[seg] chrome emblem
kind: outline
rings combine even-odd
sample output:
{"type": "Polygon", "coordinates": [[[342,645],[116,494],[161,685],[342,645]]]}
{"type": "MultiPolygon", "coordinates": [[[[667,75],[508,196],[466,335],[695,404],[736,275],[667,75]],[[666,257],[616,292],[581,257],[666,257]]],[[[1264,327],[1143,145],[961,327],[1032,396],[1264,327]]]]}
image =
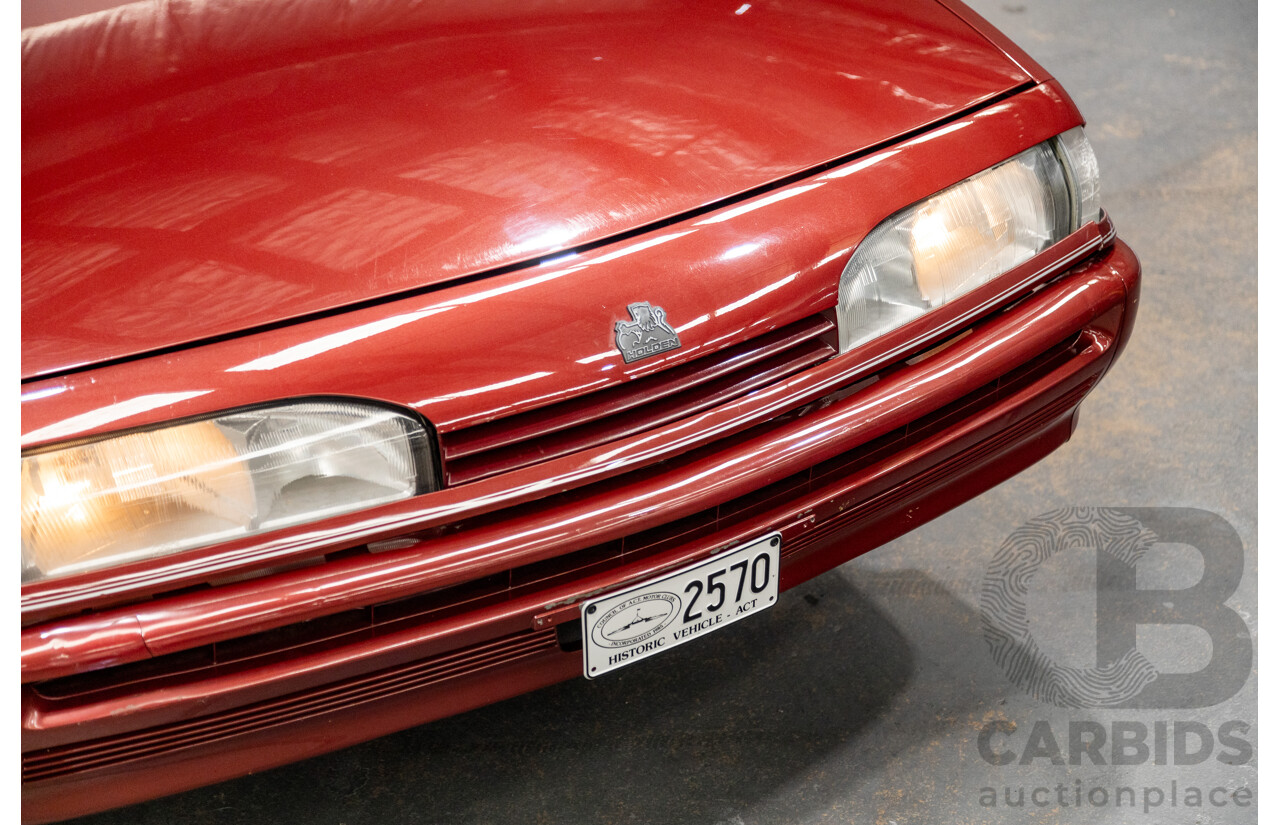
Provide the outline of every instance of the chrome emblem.
{"type": "Polygon", "coordinates": [[[681,344],[676,331],[666,322],[664,310],[647,302],[640,302],[627,305],[632,320],[615,322],[615,342],[623,357],[626,364],[667,351],[679,348],[681,344]]]}

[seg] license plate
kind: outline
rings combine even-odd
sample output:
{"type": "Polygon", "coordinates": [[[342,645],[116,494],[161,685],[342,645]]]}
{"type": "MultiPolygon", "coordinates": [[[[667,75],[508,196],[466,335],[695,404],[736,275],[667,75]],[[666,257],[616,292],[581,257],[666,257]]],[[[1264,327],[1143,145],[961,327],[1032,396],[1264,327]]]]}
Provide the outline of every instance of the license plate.
{"type": "Polygon", "coordinates": [[[633,587],[582,603],[582,629],[585,677],[594,678],[701,637],[773,605],[777,599],[781,535],[775,532],[713,557],[633,587]]]}

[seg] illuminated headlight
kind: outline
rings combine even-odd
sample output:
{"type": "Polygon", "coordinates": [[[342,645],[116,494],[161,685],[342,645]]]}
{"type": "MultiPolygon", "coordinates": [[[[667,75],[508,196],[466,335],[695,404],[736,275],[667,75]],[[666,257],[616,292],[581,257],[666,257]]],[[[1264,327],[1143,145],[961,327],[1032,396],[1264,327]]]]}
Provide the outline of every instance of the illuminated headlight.
{"type": "Polygon", "coordinates": [[[879,336],[986,283],[1022,263],[1100,215],[1097,163],[1081,128],[1075,128],[895,214],[875,228],[858,247],[840,277],[838,312],[842,353],[879,336]]]}
{"type": "Polygon", "coordinates": [[[407,498],[430,489],[430,441],[422,424],[406,414],[357,401],[291,403],[230,413],[206,419],[113,436],[71,446],[35,451],[22,457],[21,521],[23,581],[39,580],[182,551],[407,498]]]}

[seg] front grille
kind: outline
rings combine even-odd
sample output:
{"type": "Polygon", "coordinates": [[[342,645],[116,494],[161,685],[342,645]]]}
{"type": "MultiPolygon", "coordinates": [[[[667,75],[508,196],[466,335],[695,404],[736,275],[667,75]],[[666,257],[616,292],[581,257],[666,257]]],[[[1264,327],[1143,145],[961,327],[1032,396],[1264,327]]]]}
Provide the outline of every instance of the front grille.
{"type": "MultiPolygon", "coordinates": [[[[497,575],[403,599],[347,611],[253,635],[139,662],[33,684],[31,689],[48,700],[76,702],[181,681],[206,678],[371,639],[610,570],[677,548],[783,506],[900,452],[1010,396],[1070,361],[1089,345],[1087,336],[1073,336],[987,385],[899,429],[755,491],[668,523],[582,550],[512,569],[497,575]]],[[[869,518],[926,485],[934,483],[1048,423],[1077,405],[1092,383],[1080,387],[1017,424],[881,494],[842,507],[784,549],[789,557],[853,522],[869,518]]],[[[827,405],[824,399],[788,414],[787,419],[803,415],[827,405]]],[[[560,497],[580,494],[574,490],[529,506],[555,505],[560,497]]],[[[708,445],[683,457],[694,461],[700,451],[723,448],[723,443],[708,445]]],[[[482,518],[512,518],[510,510],[482,518]]],[[[749,439],[756,431],[748,431],[736,437],[749,439]]],[[[843,398],[849,387],[832,395],[843,398]]]]}
{"type": "Polygon", "coordinates": [[[724,403],[770,385],[830,358],[836,352],[831,342],[836,326],[824,316],[815,315],[751,340],[667,370],[618,386],[527,412],[440,435],[440,445],[447,485],[461,484],[579,451],[649,430],[724,403]]]}

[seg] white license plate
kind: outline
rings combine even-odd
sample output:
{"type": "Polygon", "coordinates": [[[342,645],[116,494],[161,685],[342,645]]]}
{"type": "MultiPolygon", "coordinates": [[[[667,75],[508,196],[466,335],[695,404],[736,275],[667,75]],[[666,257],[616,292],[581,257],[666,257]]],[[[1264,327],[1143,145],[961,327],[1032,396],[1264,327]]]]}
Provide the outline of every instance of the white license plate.
{"type": "Polygon", "coordinates": [[[636,586],[582,603],[582,628],[585,677],[593,678],[694,640],[773,605],[777,599],[781,535],[775,532],[706,560],[636,586]]]}

